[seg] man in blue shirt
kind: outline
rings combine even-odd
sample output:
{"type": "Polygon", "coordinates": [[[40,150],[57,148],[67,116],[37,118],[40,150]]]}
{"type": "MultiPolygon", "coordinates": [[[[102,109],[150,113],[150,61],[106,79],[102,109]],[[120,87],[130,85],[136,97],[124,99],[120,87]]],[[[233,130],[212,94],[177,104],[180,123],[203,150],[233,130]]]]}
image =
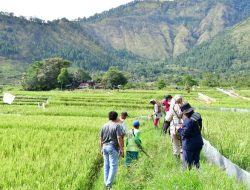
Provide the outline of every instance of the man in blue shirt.
{"type": "Polygon", "coordinates": [[[189,171],[192,167],[192,165],[195,165],[198,170],[200,166],[199,159],[200,161],[200,154],[203,144],[203,142],[201,134],[202,123],[202,119],[199,113],[195,113],[193,109],[190,105],[189,103],[184,103],[180,108],[185,117],[183,124],[177,126],[177,129],[180,134],[182,139],[183,159],[183,167],[185,170],[188,164],[188,166],[189,171]]]}

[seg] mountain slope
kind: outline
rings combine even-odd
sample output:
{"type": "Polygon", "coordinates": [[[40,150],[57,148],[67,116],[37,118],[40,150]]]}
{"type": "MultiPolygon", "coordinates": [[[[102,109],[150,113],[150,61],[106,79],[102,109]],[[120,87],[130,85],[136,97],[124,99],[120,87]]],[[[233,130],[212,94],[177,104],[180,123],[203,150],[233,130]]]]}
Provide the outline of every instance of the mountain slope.
{"type": "MultiPolygon", "coordinates": [[[[98,69],[100,70],[107,69],[111,63],[115,65],[122,62],[119,56],[119,52],[111,48],[113,47],[104,47],[100,45],[96,39],[91,38],[84,27],[80,27],[78,23],[69,21],[65,19],[57,20],[46,23],[38,18],[31,21],[24,18],[19,18],[4,14],[0,14],[0,55],[11,59],[18,60],[25,63],[30,63],[34,61],[49,57],[58,56],[68,59],[73,62],[78,66],[92,70],[98,69]]],[[[129,54],[124,52],[125,55],[129,54]]]]}
{"type": "Polygon", "coordinates": [[[180,0],[176,1],[136,1],[109,11],[102,14],[98,14],[82,23],[87,24],[93,30],[92,34],[101,40],[105,45],[109,45],[120,50],[125,49],[138,55],[152,59],[162,59],[174,57],[183,53],[194,46],[211,39],[218,33],[222,31],[228,26],[232,26],[247,16],[250,16],[250,2],[246,0],[235,1],[195,0],[180,0]]]}
{"type": "MultiPolygon", "coordinates": [[[[69,21],[66,19],[56,20],[49,22],[45,22],[39,19],[35,18],[28,20],[23,17],[16,17],[12,14],[0,13],[0,56],[27,64],[40,59],[57,56],[70,60],[77,66],[93,71],[98,70],[106,70],[110,66],[119,66],[122,68],[128,68],[133,67],[137,64],[146,63],[150,64],[160,60],[171,59],[184,53],[194,47],[212,39],[216,35],[227,27],[232,26],[250,15],[250,4],[249,0],[203,0],[149,1],[135,1],[130,3],[94,16],[87,19],[81,19],[74,21],[69,21]]],[[[145,68],[149,67],[145,64],[145,68]]]]}
{"type": "Polygon", "coordinates": [[[244,21],[225,31],[217,35],[215,38],[208,42],[202,44],[177,57],[174,61],[175,64],[182,66],[188,66],[188,67],[200,69],[204,71],[212,71],[215,73],[227,72],[228,73],[235,73],[239,72],[242,74],[250,72],[250,17],[244,21]]]}

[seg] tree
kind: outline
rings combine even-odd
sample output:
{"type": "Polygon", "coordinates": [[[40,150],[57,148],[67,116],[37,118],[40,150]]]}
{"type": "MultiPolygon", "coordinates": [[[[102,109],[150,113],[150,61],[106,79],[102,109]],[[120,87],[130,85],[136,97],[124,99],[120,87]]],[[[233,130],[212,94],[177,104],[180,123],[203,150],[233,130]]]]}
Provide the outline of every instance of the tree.
{"type": "Polygon", "coordinates": [[[81,82],[84,82],[88,80],[91,80],[91,76],[85,71],[81,69],[77,68],[68,68],[69,75],[70,75],[69,77],[72,84],[72,87],[78,87],[81,82]]]}
{"type": "Polygon", "coordinates": [[[110,67],[109,69],[104,75],[102,79],[102,83],[108,88],[115,89],[113,88],[118,88],[118,85],[124,85],[128,83],[127,79],[122,72],[120,72],[117,68],[113,67],[110,67]]]}
{"type": "Polygon", "coordinates": [[[159,78],[157,82],[157,85],[158,89],[163,89],[166,85],[166,83],[164,79],[163,78],[159,78]]]}
{"type": "Polygon", "coordinates": [[[221,84],[219,83],[220,81],[219,76],[214,75],[210,73],[205,73],[202,75],[202,79],[201,84],[204,86],[213,87],[217,87],[221,84]]]}
{"type": "Polygon", "coordinates": [[[61,86],[61,91],[63,87],[64,86],[69,83],[70,79],[69,81],[69,74],[67,70],[67,68],[62,68],[59,75],[58,74],[57,80],[58,82],[61,86]]]}
{"type": "Polygon", "coordinates": [[[70,62],[61,58],[49,58],[51,59],[47,59],[33,63],[28,69],[25,75],[23,76],[22,85],[25,90],[50,90],[59,87],[58,80],[57,80],[62,68],[67,68],[70,64],[70,62]]]}

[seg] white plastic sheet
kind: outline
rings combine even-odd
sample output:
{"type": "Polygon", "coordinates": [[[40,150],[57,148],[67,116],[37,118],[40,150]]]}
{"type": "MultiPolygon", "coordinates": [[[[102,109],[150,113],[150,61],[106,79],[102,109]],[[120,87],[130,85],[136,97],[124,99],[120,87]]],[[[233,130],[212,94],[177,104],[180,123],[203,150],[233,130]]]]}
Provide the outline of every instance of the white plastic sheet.
{"type": "Polygon", "coordinates": [[[12,104],[13,100],[14,102],[15,96],[9,93],[4,93],[3,98],[3,102],[7,104],[12,104]]]}
{"type": "Polygon", "coordinates": [[[222,168],[228,175],[236,177],[238,180],[248,185],[248,189],[250,189],[250,173],[242,169],[241,168],[219,153],[219,151],[210,144],[209,141],[208,141],[203,138],[204,143],[203,150],[205,158],[214,164],[222,168]]]}

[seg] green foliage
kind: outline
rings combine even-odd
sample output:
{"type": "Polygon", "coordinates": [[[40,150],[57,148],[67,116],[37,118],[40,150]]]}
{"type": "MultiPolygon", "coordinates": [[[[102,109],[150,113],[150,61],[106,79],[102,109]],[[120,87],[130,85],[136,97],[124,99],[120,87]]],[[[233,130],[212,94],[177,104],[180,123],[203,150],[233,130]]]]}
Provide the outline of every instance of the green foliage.
{"type": "MultiPolygon", "coordinates": [[[[55,88],[58,87],[58,76],[60,73],[62,68],[67,68],[70,64],[70,62],[61,58],[49,58],[51,59],[47,59],[40,61],[38,61],[34,63],[28,68],[27,72],[24,76],[22,82],[23,88],[26,90],[50,90],[55,88]]],[[[64,80],[63,77],[65,76],[61,75],[60,79],[64,80]]],[[[67,74],[67,72],[65,73],[64,71],[64,74],[67,74]]]]}
{"type": "Polygon", "coordinates": [[[159,78],[157,82],[157,85],[158,89],[163,89],[166,85],[166,83],[164,79],[163,78],[159,78]]]}
{"type": "Polygon", "coordinates": [[[220,81],[218,74],[217,76],[210,73],[204,73],[202,77],[201,84],[201,85],[211,87],[216,87],[220,86],[219,80],[220,81]]]}
{"type": "MultiPolygon", "coordinates": [[[[147,152],[151,155],[152,159],[147,158],[143,153],[139,153],[139,160],[127,170],[124,166],[124,159],[120,159],[120,163],[113,189],[143,189],[147,190],[160,189],[200,190],[207,189],[247,189],[245,185],[226,175],[224,171],[207,162],[202,155],[201,168],[198,174],[195,170],[189,171],[182,171],[181,162],[174,159],[172,152],[171,142],[168,136],[160,136],[160,130],[153,129],[151,120],[146,121],[147,115],[151,113],[153,107],[147,103],[152,98],[162,99],[167,91],[147,90],[129,90],[115,91],[89,90],[82,92],[59,92],[55,91],[45,92],[28,92],[15,90],[11,93],[17,96],[12,106],[0,104],[1,113],[0,122],[0,132],[1,168],[1,189],[76,189],[103,189],[103,175],[101,165],[102,159],[98,159],[98,152],[99,148],[97,136],[101,126],[107,121],[107,113],[114,109],[119,113],[125,110],[132,116],[125,121],[129,129],[134,119],[139,119],[141,123],[142,139],[142,144],[147,152]],[[49,96],[49,105],[44,109],[37,108],[37,103],[46,101],[49,96]],[[101,170],[98,180],[94,181],[99,173],[101,170]],[[92,188],[92,182],[96,182],[95,187],[92,188]]],[[[250,121],[249,113],[225,112],[198,109],[202,107],[211,108],[222,107],[249,108],[248,101],[229,97],[211,88],[200,88],[189,94],[185,92],[168,88],[168,94],[180,94],[202,115],[204,127],[203,135],[227,157],[246,169],[250,171],[250,154],[249,149],[250,143],[249,138],[250,130],[248,126],[250,121]],[[216,99],[214,103],[207,105],[196,100],[198,90],[204,94],[216,99]]],[[[250,89],[236,91],[242,95],[250,96],[250,89]]]]}
{"type": "Polygon", "coordinates": [[[127,79],[122,72],[121,72],[116,68],[114,67],[110,67],[109,69],[104,75],[102,79],[102,83],[104,83],[107,88],[111,88],[111,89],[119,87],[117,86],[119,85],[123,85],[127,84],[127,79]]]}
{"type": "Polygon", "coordinates": [[[81,82],[85,82],[92,79],[91,78],[91,77],[88,72],[84,71],[83,69],[75,68],[70,67],[69,69],[68,67],[69,79],[72,86],[70,87],[75,88],[77,88],[81,82]]]}
{"type": "Polygon", "coordinates": [[[178,84],[185,85],[187,87],[191,87],[195,85],[198,85],[198,82],[196,80],[195,81],[191,75],[186,75],[184,76],[183,76],[180,83],[178,84]]]}
{"type": "Polygon", "coordinates": [[[69,83],[70,79],[69,81],[69,74],[67,70],[67,68],[62,68],[59,75],[58,74],[57,80],[60,85],[61,83],[61,91],[62,89],[65,85],[69,83]]]}

